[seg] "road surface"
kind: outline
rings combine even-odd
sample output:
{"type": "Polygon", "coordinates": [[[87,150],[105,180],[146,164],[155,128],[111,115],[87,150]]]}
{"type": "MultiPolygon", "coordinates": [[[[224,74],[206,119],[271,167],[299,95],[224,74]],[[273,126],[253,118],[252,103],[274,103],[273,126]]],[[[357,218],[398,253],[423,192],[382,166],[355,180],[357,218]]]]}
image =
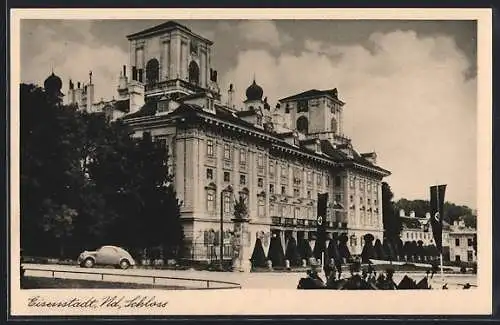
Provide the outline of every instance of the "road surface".
{"type": "MultiPolygon", "coordinates": [[[[176,270],[142,269],[137,268],[124,270],[111,268],[81,268],[77,266],[59,265],[23,264],[26,270],[25,276],[43,276],[52,277],[52,272],[49,270],[55,270],[55,276],[59,278],[98,280],[139,283],[152,283],[152,278],[146,278],[134,277],[134,275],[157,276],[199,279],[200,281],[190,281],[179,279],[174,280],[168,279],[156,279],[156,284],[162,284],[187,287],[191,289],[207,287],[207,280],[234,282],[240,284],[243,289],[295,289],[301,277],[306,275],[301,273],[275,272],[249,273],[233,272],[219,272],[188,270],[176,270]],[[92,274],[63,273],[59,271],[66,271],[87,272],[92,274]],[[108,273],[113,275],[104,275],[103,279],[100,273],[108,273]]],[[[474,286],[477,285],[477,276],[470,274],[445,274],[445,283],[447,283],[449,289],[462,289],[463,285],[468,283],[474,286]]],[[[397,273],[393,276],[396,284],[407,274],[417,282],[425,276],[424,272],[413,273],[397,273]]],[[[431,281],[431,286],[435,289],[441,288],[442,284],[440,276],[438,272],[431,281]]],[[[211,282],[209,287],[214,288],[226,287],[228,285],[218,284],[211,282]]]]}

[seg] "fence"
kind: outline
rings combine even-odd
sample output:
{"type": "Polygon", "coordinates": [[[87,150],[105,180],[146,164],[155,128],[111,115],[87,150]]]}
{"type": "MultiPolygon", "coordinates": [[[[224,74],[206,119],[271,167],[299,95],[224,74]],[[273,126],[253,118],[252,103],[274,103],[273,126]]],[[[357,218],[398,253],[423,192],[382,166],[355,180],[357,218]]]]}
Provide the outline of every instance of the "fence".
{"type": "Polygon", "coordinates": [[[24,271],[24,276],[29,276],[44,275],[50,274],[50,277],[55,278],[80,279],[94,281],[96,280],[114,282],[122,282],[148,284],[162,286],[177,285],[175,290],[200,289],[241,289],[241,285],[237,283],[225,281],[207,279],[187,278],[152,275],[127,274],[95,271],[91,272],[87,271],[57,270],[58,269],[35,268],[23,267],[24,271]],[[58,277],[59,274],[66,274],[74,275],[71,277],[58,277]],[[198,284],[200,285],[193,285],[193,283],[198,284]]]}
{"type": "MultiPolygon", "coordinates": [[[[210,263],[213,262],[220,261],[220,244],[191,243],[187,248],[186,256],[195,261],[205,261],[210,263]]],[[[232,260],[233,256],[234,256],[233,247],[231,244],[223,244],[223,260],[232,260]]]]}

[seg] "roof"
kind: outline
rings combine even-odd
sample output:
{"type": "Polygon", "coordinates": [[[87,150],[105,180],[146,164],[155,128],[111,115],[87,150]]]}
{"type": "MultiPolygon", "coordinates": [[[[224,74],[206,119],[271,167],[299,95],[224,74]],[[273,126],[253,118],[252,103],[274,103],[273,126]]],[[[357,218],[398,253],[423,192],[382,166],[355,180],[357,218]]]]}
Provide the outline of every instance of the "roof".
{"type": "Polygon", "coordinates": [[[130,101],[131,100],[128,99],[124,100],[116,101],[114,104],[114,108],[122,112],[129,112],[130,108],[130,101]]]}
{"type": "Polygon", "coordinates": [[[179,101],[183,101],[193,99],[202,98],[208,95],[204,92],[198,92],[196,93],[195,93],[183,96],[184,97],[179,98],[179,101]]]}
{"type": "Polygon", "coordinates": [[[132,34],[126,36],[129,40],[141,37],[141,36],[153,34],[172,30],[179,29],[185,32],[205,41],[211,45],[213,44],[213,42],[199,35],[194,33],[187,27],[181,24],[174,21],[167,21],[167,22],[154,26],[132,34]]]}
{"type": "Polygon", "coordinates": [[[283,98],[278,101],[288,101],[302,99],[318,97],[327,96],[337,100],[341,102],[338,98],[337,93],[337,89],[335,88],[333,89],[325,90],[321,90],[313,89],[294,95],[284,98],[283,98]]]}
{"type": "Polygon", "coordinates": [[[157,106],[155,101],[148,101],[137,111],[133,113],[127,115],[123,117],[123,119],[127,119],[140,117],[151,116],[155,115],[157,110],[157,106]]]}
{"type": "MultiPolygon", "coordinates": [[[[304,141],[300,141],[300,146],[291,145],[284,140],[295,132],[278,133],[257,127],[252,123],[244,120],[235,114],[221,107],[216,106],[216,110],[215,117],[227,122],[240,126],[248,128],[255,132],[264,133],[278,141],[280,147],[298,150],[316,157],[334,162],[354,162],[358,164],[372,169],[382,174],[391,173],[373,164],[361,156],[353,150],[353,158],[348,156],[340,150],[333,147],[331,143],[327,140],[320,140],[322,153],[317,153],[303,145],[304,141]]],[[[171,113],[173,115],[182,115],[185,117],[193,117],[200,113],[211,114],[204,112],[203,107],[193,104],[183,103],[171,113]]],[[[152,116],[156,115],[156,101],[149,101],[138,111],[134,113],[126,115],[123,119],[128,119],[141,117],[152,116]]],[[[304,140],[307,144],[310,140],[304,140]]]]}

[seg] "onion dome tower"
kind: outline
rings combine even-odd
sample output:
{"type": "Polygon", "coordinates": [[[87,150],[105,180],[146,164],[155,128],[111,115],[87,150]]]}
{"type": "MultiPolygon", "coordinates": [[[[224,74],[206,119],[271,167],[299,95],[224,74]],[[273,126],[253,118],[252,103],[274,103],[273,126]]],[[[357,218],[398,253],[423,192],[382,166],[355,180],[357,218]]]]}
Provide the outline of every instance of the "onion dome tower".
{"type": "Polygon", "coordinates": [[[261,101],[262,99],[263,94],[263,90],[256,82],[254,77],[253,83],[247,88],[246,93],[247,98],[246,101],[261,101]]]}
{"type": "Polygon", "coordinates": [[[61,78],[56,75],[52,71],[51,75],[48,76],[44,82],[44,88],[46,93],[52,97],[61,100],[64,95],[61,91],[62,87],[62,82],[61,78]]]}

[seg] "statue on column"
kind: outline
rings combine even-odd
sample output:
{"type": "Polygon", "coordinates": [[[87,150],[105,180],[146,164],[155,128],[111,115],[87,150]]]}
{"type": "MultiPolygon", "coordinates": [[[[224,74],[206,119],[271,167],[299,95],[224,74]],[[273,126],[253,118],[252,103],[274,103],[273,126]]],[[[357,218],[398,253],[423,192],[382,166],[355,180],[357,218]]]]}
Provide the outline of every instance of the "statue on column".
{"type": "Polygon", "coordinates": [[[234,206],[234,217],[232,220],[234,223],[233,252],[233,271],[248,272],[251,270],[251,263],[250,258],[251,250],[249,238],[248,227],[249,218],[247,204],[244,197],[240,195],[234,206]]]}

